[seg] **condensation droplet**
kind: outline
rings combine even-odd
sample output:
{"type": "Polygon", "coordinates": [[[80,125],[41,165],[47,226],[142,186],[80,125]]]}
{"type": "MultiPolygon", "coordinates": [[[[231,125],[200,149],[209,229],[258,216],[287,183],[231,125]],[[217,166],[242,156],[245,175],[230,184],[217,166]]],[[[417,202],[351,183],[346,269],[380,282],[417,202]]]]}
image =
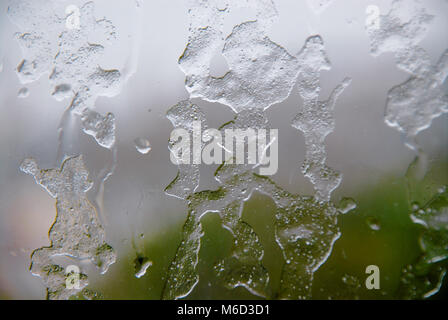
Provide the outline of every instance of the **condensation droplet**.
{"type": "Polygon", "coordinates": [[[345,214],[352,210],[354,210],[357,206],[355,201],[351,198],[343,198],[339,203],[338,207],[338,211],[342,213],[343,214],[345,214]]]}
{"type": "Polygon", "coordinates": [[[18,92],[17,96],[19,97],[17,98],[27,98],[29,95],[29,89],[25,87],[21,88],[18,92]]]}
{"type": "Polygon", "coordinates": [[[380,230],[381,228],[381,224],[379,219],[375,217],[371,216],[370,216],[366,218],[366,222],[370,229],[376,231],[380,230]]]}
{"type": "Polygon", "coordinates": [[[411,207],[412,211],[416,212],[417,211],[421,208],[420,207],[419,203],[415,202],[411,204],[411,207]]]}
{"type": "Polygon", "coordinates": [[[138,152],[142,153],[140,154],[145,154],[149,153],[150,150],[151,152],[151,146],[149,140],[145,138],[143,138],[139,137],[141,138],[136,138],[134,141],[135,146],[138,152]]]}
{"type": "Polygon", "coordinates": [[[140,278],[146,274],[147,270],[153,263],[146,257],[139,256],[134,260],[135,272],[135,276],[136,278],[140,278]]]}

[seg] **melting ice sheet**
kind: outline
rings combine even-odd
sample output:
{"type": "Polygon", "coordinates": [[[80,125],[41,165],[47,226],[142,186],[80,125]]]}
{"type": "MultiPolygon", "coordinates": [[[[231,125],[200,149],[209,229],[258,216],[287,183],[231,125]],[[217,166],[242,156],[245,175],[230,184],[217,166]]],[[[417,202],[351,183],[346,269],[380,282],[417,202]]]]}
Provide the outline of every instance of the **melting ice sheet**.
{"type": "Polygon", "coordinates": [[[79,261],[84,260],[89,260],[100,269],[100,273],[105,273],[116,260],[116,255],[111,247],[105,241],[105,232],[99,221],[95,209],[88,199],[86,193],[91,188],[92,184],[88,177],[88,172],[84,165],[83,158],[79,156],[65,160],[60,169],[53,169],[43,170],[39,168],[35,160],[31,158],[25,159],[20,168],[23,172],[32,176],[38,184],[42,186],[56,201],[57,216],[49,232],[50,246],[37,249],[32,254],[31,272],[35,275],[41,277],[47,289],[48,299],[67,299],[81,291],[88,298],[88,291],[82,291],[88,283],[86,275],[81,275],[79,288],[70,289],[66,287],[66,280],[67,276],[64,268],[53,262],[53,258],[57,256],[65,256],[73,258],[79,261]]]}
{"type": "MultiPolygon", "coordinates": [[[[122,42],[125,37],[111,21],[104,17],[97,18],[94,1],[21,0],[9,2],[7,14],[18,30],[15,35],[23,54],[23,59],[17,67],[17,74],[22,85],[34,82],[46,75],[52,89],[51,95],[59,102],[68,98],[70,102],[61,120],[59,128],[58,165],[62,162],[62,169],[40,170],[32,158],[24,160],[21,170],[29,174],[57,200],[57,218],[50,231],[51,247],[34,250],[31,271],[42,278],[48,290],[48,298],[53,299],[66,299],[80,291],[87,297],[87,276],[82,274],[79,289],[65,290],[65,274],[63,268],[52,262],[54,256],[67,256],[80,260],[90,260],[104,273],[116,258],[112,248],[104,241],[105,235],[97,216],[97,210],[103,210],[102,199],[105,180],[114,172],[116,161],[115,116],[110,112],[104,115],[94,111],[96,101],[99,96],[113,97],[119,93],[123,84],[134,73],[132,56],[122,70],[102,68],[107,53],[113,43],[122,42]],[[98,145],[110,150],[111,161],[107,161],[94,183],[90,181],[81,156],[71,154],[71,135],[70,127],[75,118],[79,118],[83,131],[94,138],[98,145]],[[96,201],[93,205],[87,200],[86,192],[90,189],[94,190],[96,201]]],[[[17,96],[24,98],[28,95],[28,88],[22,88],[17,96]]],[[[129,49],[136,51],[136,46],[129,49]]]]}

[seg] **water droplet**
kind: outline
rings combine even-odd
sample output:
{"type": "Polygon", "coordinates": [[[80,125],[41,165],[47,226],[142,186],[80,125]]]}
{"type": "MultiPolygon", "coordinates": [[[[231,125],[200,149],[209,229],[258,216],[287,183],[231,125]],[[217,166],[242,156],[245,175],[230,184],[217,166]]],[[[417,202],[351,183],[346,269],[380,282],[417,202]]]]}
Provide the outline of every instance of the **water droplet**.
{"type": "Polygon", "coordinates": [[[367,217],[366,222],[370,229],[376,231],[380,230],[381,228],[380,220],[377,218],[372,216],[368,216],[370,217],[367,217]]]}
{"type": "MultiPolygon", "coordinates": [[[[186,76],[185,86],[191,97],[224,104],[232,108],[237,114],[235,119],[222,127],[244,129],[248,127],[266,129],[270,127],[264,110],[288,98],[300,74],[299,93],[307,104],[303,116],[299,115],[293,125],[305,134],[307,146],[313,146],[320,151],[309,147],[303,172],[314,186],[316,196],[309,198],[290,194],[268,179],[264,179],[243,168],[225,164],[214,174],[221,187],[214,191],[193,192],[199,183],[199,168],[194,166],[179,166],[178,175],[164,191],[168,194],[187,200],[188,214],[183,230],[183,236],[169,270],[163,294],[163,299],[176,299],[188,296],[200,279],[197,268],[202,235],[201,216],[211,210],[219,212],[224,227],[232,232],[234,239],[232,253],[217,264],[214,269],[227,288],[244,287],[252,293],[262,297],[266,297],[269,274],[263,264],[264,249],[257,234],[250,225],[242,221],[240,214],[241,206],[251,191],[257,190],[271,196],[278,208],[276,219],[276,240],[281,245],[285,262],[282,283],[278,297],[282,299],[297,299],[310,298],[313,273],[328,258],[334,242],[340,234],[335,217],[341,212],[345,213],[356,207],[353,200],[348,201],[338,210],[330,200],[331,193],[341,183],[342,175],[327,166],[324,138],[334,130],[333,109],[339,96],[351,82],[348,78],[333,90],[328,100],[319,102],[319,80],[321,71],[330,69],[322,38],[318,36],[309,37],[301,51],[292,57],[284,48],[270,40],[265,31],[273,22],[275,14],[275,5],[270,1],[254,1],[257,20],[242,23],[234,27],[230,35],[223,34],[219,25],[215,25],[216,5],[207,6],[193,5],[189,8],[191,41],[179,61],[182,70],[186,76]],[[215,78],[209,64],[218,48],[230,68],[224,78],[215,78]],[[271,72],[254,74],[253,70],[265,70],[268,65],[271,72]]],[[[201,121],[202,128],[206,128],[205,116],[199,107],[186,100],[178,103],[167,112],[167,116],[175,128],[182,128],[190,133],[195,120],[201,121]]],[[[229,10],[218,14],[223,15],[242,5],[240,0],[228,2],[229,10]]],[[[324,6],[334,0],[326,0],[319,3],[324,6]]],[[[170,148],[175,143],[170,141],[170,148]]]]}
{"type": "Polygon", "coordinates": [[[447,51],[444,52],[437,63],[433,64],[424,48],[418,45],[427,32],[429,25],[434,21],[434,16],[428,13],[422,3],[416,2],[410,5],[409,1],[397,0],[392,2],[391,10],[381,17],[382,22],[379,27],[374,24],[366,26],[369,35],[371,44],[371,54],[375,56],[392,51],[396,58],[398,68],[412,75],[409,79],[402,83],[393,87],[388,93],[387,104],[385,112],[385,121],[389,126],[398,129],[406,135],[406,145],[413,150],[419,150],[414,137],[420,132],[429,127],[435,118],[446,112],[446,91],[440,76],[446,69],[447,61],[447,51]],[[403,14],[403,6],[409,6],[406,10],[407,14],[403,14]]]}
{"type": "Polygon", "coordinates": [[[136,138],[134,141],[137,151],[141,153],[142,154],[146,154],[151,150],[150,141],[144,138],[136,138]]]}
{"type": "Polygon", "coordinates": [[[338,211],[341,212],[343,214],[345,214],[352,210],[356,208],[356,202],[351,198],[344,198],[339,202],[338,211]]]}
{"type": "Polygon", "coordinates": [[[135,276],[136,278],[140,278],[146,274],[147,269],[151,266],[152,266],[152,261],[151,261],[146,257],[139,256],[134,260],[135,270],[135,276]]]}
{"type": "Polygon", "coordinates": [[[413,203],[412,203],[411,207],[412,211],[416,212],[417,211],[421,208],[420,207],[419,203],[415,202],[413,203]]]}

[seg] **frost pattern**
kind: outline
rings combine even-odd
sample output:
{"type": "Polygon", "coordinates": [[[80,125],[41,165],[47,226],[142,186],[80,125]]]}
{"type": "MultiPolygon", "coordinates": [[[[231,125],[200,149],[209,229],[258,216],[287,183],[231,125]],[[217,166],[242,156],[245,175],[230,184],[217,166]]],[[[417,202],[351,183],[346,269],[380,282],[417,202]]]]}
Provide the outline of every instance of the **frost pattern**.
{"type": "Polygon", "coordinates": [[[142,154],[146,154],[150,152],[151,150],[151,145],[148,139],[140,137],[133,140],[137,151],[141,153],[142,154]]]}
{"type": "MultiPolygon", "coordinates": [[[[36,181],[47,189],[51,195],[58,198],[58,217],[50,232],[51,247],[36,250],[33,256],[32,272],[42,277],[48,289],[48,297],[58,299],[69,298],[74,292],[62,289],[63,272],[60,267],[50,264],[52,255],[68,255],[82,260],[90,259],[105,272],[110,264],[116,260],[111,247],[104,243],[104,231],[96,218],[98,212],[102,216],[104,184],[116,167],[115,118],[111,112],[104,116],[93,110],[98,96],[113,96],[119,93],[121,87],[134,70],[127,70],[123,75],[118,69],[106,70],[100,66],[109,45],[121,38],[113,23],[105,18],[97,19],[94,14],[94,2],[82,0],[76,0],[70,3],[52,0],[21,0],[9,2],[7,15],[19,30],[15,36],[22,50],[24,58],[16,69],[21,83],[26,84],[37,80],[46,74],[52,89],[52,95],[57,101],[69,98],[71,102],[60,121],[57,163],[64,163],[61,171],[55,170],[39,171],[34,161],[25,159],[22,170],[35,176],[36,181]],[[111,150],[111,159],[105,165],[93,183],[87,182],[87,173],[80,157],[74,157],[65,149],[70,146],[70,135],[74,117],[80,117],[83,132],[91,135],[100,146],[111,150]],[[95,194],[95,208],[89,203],[85,194],[90,188],[95,194]]],[[[83,275],[83,294],[90,298],[96,295],[84,288],[87,284],[86,276],[83,275]]]]}
{"type": "Polygon", "coordinates": [[[401,297],[407,299],[421,299],[428,298],[439,292],[448,269],[448,196],[447,187],[445,186],[423,206],[414,203],[412,210],[411,217],[414,222],[423,226],[424,230],[420,238],[420,245],[423,253],[419,259],[414,263],[405,267],[402,273],[400,290],[399,292],[401,297]]]}
{"type": "MultiPolygon", "coordinates": [[[[218,212],[223,226],[233,234],[234,244],[230,256],[216,264],[215,271],[226,287],[231,288],[242,286],[255,295],[285,299],[310,299],[313,274],[328,257],[336,240],[341,236],[337,224],[337,216],[355,207],[352,202],[339,211],[329,200],[331,191],[338,186],[341,177],[325,166],[326,155],[323,140],[334,128],[332,113],[337,97],[349,83],[348,79],[335,89],[328,101],[322,102],[317,99],[320,88],[318,83],[319,71],[330,67],[324,52],[323,41],[318,35],[308,38],[303,49],[295,55],[291,55],[282,47],[270,40],[265,32],[278,15],[271,1],[227,1],[226,5],[221,5],[216,1],[189,1],[190,31],[189,42],[178,63],[186,76],[185,84],[191,98],[197,98],[226,105],[236,113],[235,119],[219,128],[223,133],[225,129],[269,129],[270,125],[265,112],[269,107],[286,99],[299,78],[300,91],[306,105],[304,116],[296,119],[294,123],[308,138],[309,167],[306,171],[316,188],[316,196],[306,197],[291,194],[279,187],[269,179],[254,173],[256,166],[223,164],[214,175],[220,186],[216,191],[193,192],[199,183],[199,169],[193,165],[179,165],[179,174],[167,188],[167,193],[186,200],[188,208],[188,216],[183,229],[183,239],[170,266],[162,296],[165,299],[176,299],[188,296],[200,279],[196,269],[202,234],[201,217],[208,212],[218,212]],[[264,251],[257,235],[251,226],[242,220],[241,215],[243,204],[255,190],[271,197],[277,205],[275,238],[282,250],[285,263],[279,292],[274,293],[269,290],[269,275],[262,263],[264,251]],[[223,23],[226,15],[232,10],[249,5],[256,13],[256,20],[243,22],[234,27],[230,35],[224,34],[223,23]],[[209,64],[216,52],[221,53],[230,69],[223,77],[211,77],[209,64]],[[318,150],[311,150],[314,142],[318,150]],[[312,123],[321,118],[322,123],[312,123]]],[[[191,133],[193,119],[201,121],[202,127],[206,128],[204,117],[198,106],[188,101],[182,101],[167,112],[167,116],[175,128],[182,128],[191,133]]],[[[176,141],[170,141],[170,150],[176,141]]]]}
{"type": "Polygon", "coordinates": [[[385,120],[388,125],[396,128],[406,136],[408,145],[417,150],[415,137],[419,132],[429,127],[433,119],[448,111],[448,92],[442,87],[448,75],[448,49],[443,53],[438,63],[432,66],[428,53],[418,45],[424,37],[430,24],[434,17],[428,14],[425,9],[417,2],[410,4],[409,1],[395,0],[388,15],[380,15],[380,29],[367,25],[367,31],[371,40],[371,53],[375,56],[388,52],[393,52],[397,61],[397,67],[410,74],[409,79],[391,89],[388,94],[385,115],[385,120]]]}
{"type": "Polygon", "coordinates": [[[329,201],[331,192],[338,187],[342,179],[340,174],[325,164],[326,160],[326,154],[324,141],[327,135],[334,131],[335,125],[333,114],[333,110],[339,96],[350,83],[352,79],[347,78],[338,86],[334,89],[329,98],[325,101],[319,101],[320,86],[319,79],[321,70],[328,70],[331,66],[324,50],[323,42],[320,36],[315,36],[309,38],[299,57],[304,70],[300,74],[298,90],[301,97],[304,103],[302,111],[293,119],[292,126],[304,133],[307,151],[305,161],[302,167],[302,172],[310,181],[313,185],[316,192],[316,199],[323,201],[329,201]]]}
{"type": "MultiPolygon", "coordinates": [[[[52,95],[58,100],[70,98],[71,102],[68,112],[87,118],[93,116],[90,110],[94,107],[97,97],[116,95],[121,84],[121,73],[117,70],[105,70],[100,67],[106,46],[118,37],[113,23],[106,19],[96,19],[94,15],[94,2],[87,2],[79,8],[80,27],[71,29],[66,27],[66,20],[70,14],[65,15],[65,7],[60,1],[32,0],[22,0],[20,1],[11,1],[8,8],[8,16],[20,30],[16,36],[22,50],[24,58],[17,68],[17,73],[21,82],[25,84],[38,80],[43,74],[48,74],[50,83],[53,88],[52,95]],[[88,39],[91,33],[103,35],[103,43],[90,43],[88,39]]],[[[100,145],[107,148],[113,147],[110,142],[115,140],[115,127],[105,123],[91,127],[90,121],[83,121],[85,132],[93,136],[100,145]]],[[[102,117],[96,114],[95,118],[102,117]]]]}
{"type": "Polygon", "coordinates": [[[107,113],[104,117],[100,114],[94,111],[86,110],[83,114],[82,119],[83,127],[83,131],[88,134],[93,136],[100,146],[111,149],[115,143],[115,116],[111,113],[107,113]]]}
{"type": "Polygon", "coordinates": [[[54,263],[51,258],[58,256],[65,256],[80,260],[89,260],[100,269],[100,273],[105,273],[110,265],[116,261],[116,255],[111,247],[105,241],[105,233],[98,219],[97,212],[88,199],[86,193],[92,186],[92,182],[88,178],[89,173],[85,167],[82,156],[66,159],[62,165],[61,169],[51,169],[45,170],[39,169],[35,159],[29,158],[24,160],[20,168],[23,172],[34,177],[35,181],[45,189],[56,201],[57,216],[49,232],[50,246],[37,249],[32,254],[31,272],[35,275],[41,277],[47,289],[48,299],[67,299],[81,292],[89,299],[88,291],[82,290],[88,285],[87,275],[81,274],[80,289],[66,289],[66,276],[64,268],[54,263]]]}
{"type": "Polygon", "coordinates": [[[248,171],[234,176],[233,166],[223,166],[217,173],[217,179],[223,184],[218,190],[199,192],[191,195],[187,200],[189,211],[183,230],[183,239],[179,247],[174,260],[170,267],[163,295],[164,300],[186,297],[200,280],[196,270],[202,232],[200,221],[201,217],[208,212],[219,212],[223,226],[231,232],[234,237],[234,245],[230,256],[217,264],[215,268],[227,287],[232,288],[243,286],[254,294],[269,298],[267,285],[269,278],[267,271],[261,262],[263,250],[258,237],[250,225],[241,220],[242,203],[256,190],[271,197],[277,205],[276,220],[276,240],[282,250],[286,262],[283,269],[281,287],[276,297],[282,299],[303,299],[311,297],[311,285],[313,274],[328,257],[331,252],[333,244],[340,236],[337,220],[338,210],[330,203],[317,202],[313,197],[304,197],[290,194],[276,185],[269,179],[248,171]]]}

